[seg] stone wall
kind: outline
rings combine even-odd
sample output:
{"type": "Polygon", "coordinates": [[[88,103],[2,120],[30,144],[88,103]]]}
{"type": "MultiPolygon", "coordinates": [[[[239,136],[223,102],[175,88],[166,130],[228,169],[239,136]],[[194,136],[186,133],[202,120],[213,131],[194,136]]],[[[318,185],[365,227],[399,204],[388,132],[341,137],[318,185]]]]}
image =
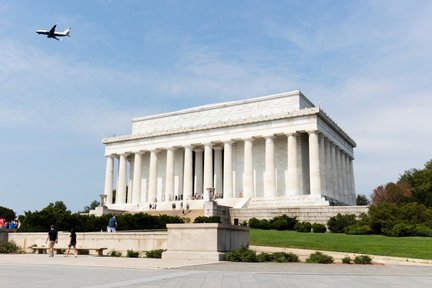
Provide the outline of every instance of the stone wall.
{"type": "Polygon", "coordinates": [[[219,216],[221,220],[221,223],[228,224],[233,223],[230,218],[230,207],[219,205],[214,201],[206,201],[204,204],[204,216],[208,217],[215,216],[219,216]]]}
{"type": "Polygon", "coordinates": [[[234,219],[238,219],[239,224],[253,217],[260,219],[270,219],[285,214],[290,217],[296,217],[300,221],[306,221],[312,223],[318,223],[326,225],[328,220],[339,213],[342,214],[353,214],[358,215],[368,212],[368,206],[312,206],[308,207],[298,207],[276,208],[244,208],[240,209],[232,208],[230,210],[231,223],[234,223],[234,219]]]}
{"type": "Polygon", "coordinates": [[[249,246],[249,228],[245,227],[226,224],[212,223],[201,223],[199,224],[167,224],[168,232],[168,248],[162,255],[162,259],[190,259],[223,260],[223,255],[227,252],[240,248],[249,246]]]}
{"type": "MultiPolygon", "coordinates": [[[[108,248],[108,250],[103,253],[106,253],[110,250],[115,250],[121,252],[124,256],[127,252],[127,250],[141,251],[147,251],[155,249],[167,249],[167,232],[163,231],[156,231],[154,232],[118,232],[114,233],[100,232],[77,232],[77,248],[83,247],[90,248],[108,248]]],[[[13,240],[17,245],[21,247],[27,252],[31,252],[30,246],[47,247],[46,241],[47,237],[47,233],[9,233],[9,240],[13,240]]],[[[59,232],[59,240],[55,247],[68,247],[70,232],[59,232]]]]}
{"type": "Polygon", "coordinates": [[[9,241],[8,240],[8,233],[10,233],[6,230],[0,230],[0,243],[5,242],[9,241]]]}

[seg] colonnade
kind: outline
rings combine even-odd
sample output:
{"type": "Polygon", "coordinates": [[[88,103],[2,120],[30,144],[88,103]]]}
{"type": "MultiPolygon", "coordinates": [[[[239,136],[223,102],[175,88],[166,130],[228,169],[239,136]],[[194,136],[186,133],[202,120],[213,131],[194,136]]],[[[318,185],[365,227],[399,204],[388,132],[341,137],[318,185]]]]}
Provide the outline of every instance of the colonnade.
{"type": "MultiPolygon", "coordinates": [[[[186,145],[182,147],[173,147],[107,155],[104,193],[107,197],[107,204],[136,204],[148,202],[174,200],[176,196],[190,200],[203,195],[205,188],[214,188],[216,193],[227,199],[239,197],[256,197],[254,171],[254,155],[253,150],[256,137],[250,137],[239,141],[207,142],[198,146],[186,145]],[[233,169],[233,144],[243,145],[243,151],[242,192],[235,191],[233,169]],[[182,186],[175,196],[175,179],[176,151],[182,151],[182,186]],[[164,173],[164,191],[158,190],[158,156],[166,152],[166,169],[164,173]],[[149,153],[149,157],[147,189],[143,189],[142,172],[143,156],[149,153]],[[117,174],[115,203],[113,201],[114,175],[117,174]],[[114,158],[118,158],[118,173],[114,171],[114,158]],[[129,182],[127,175],[127,166],[129,162],[129,182]]],[[[322,134],[316,130],[308,132],[308,173],[309,182],[306,188],[300,184],[302,169],[299,159],[299,133],[288,133],[284,136],[266,135],[259,138],[264,138],[265,144],[264,163],[264,186],[263,197],[271,199],[277,196],[290,196],[307,194],[319,196],[325,196],[341,203],[353,204],[355,196],[352,157],[322,134]],[[286,137],[287,149],[286,154],[286,187],[284,195],[277,195],[277,185],[275,161],[275,157],[280,157],[275,149],[275,141],[276,137],[286,137]]]]}

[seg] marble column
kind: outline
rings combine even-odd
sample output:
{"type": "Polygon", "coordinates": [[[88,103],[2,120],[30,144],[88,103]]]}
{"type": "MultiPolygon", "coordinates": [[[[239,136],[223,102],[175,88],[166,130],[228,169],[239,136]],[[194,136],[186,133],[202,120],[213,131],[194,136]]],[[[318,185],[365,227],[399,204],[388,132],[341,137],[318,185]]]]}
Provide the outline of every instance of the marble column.
{"type": "Polygon", "coordinates": [[[119,164],[119,168],[118,189],[116,192],[116,204],[122,204],[126,203],[126,187],[127,167],[127,158],[128,154],[126,153],[122,153],[124,154],[120,154],[119,164]]]}
{"type": "Polygon", "coordinates": [[[174,200],[174,158],[175,148],[171,148],[173,147],[167,149],[166,166],[166,176],[165,189],[166,187],[165,194],[165,201],[169,201],[169,199],[174,200]]]}
{"type": "Polygon", "coordinates": [[[350,206],[352,203],[352,197],[351,184],[350,171],[349,164],[349,160],[350,156],[347,154],[345,154],[345,168],[344,173],[346,181],[346,186],[347,202],[350,206]]]}
{"type": "Polygon", "coordinates": [[[223,182],[222,175],[223,177],[222,156],[222,151],[223,147],[219,146],[215,146],[217,147],[214,147],[214,177],[213,181],[215,190],[215,194],[221,196],[223,192],[223,182]]]}
{"type": "Polygon", "coordinates": [[[336,152],[337,152],[335,144],[331,143],[331,150],[330,148],[331,154],[331,161],[332,167],[331,172],[332,182],[331,180],[332,186],[332,198],[339,201],[339,189],[337,173],[337,156],[336,152]]]}
{"type": "Polygon", "coordinates": [[[287,134],[288,139],[287,140],[287,149],[288,149],[287,153],[288,157],[287,162],[287,195],[299,195],[300,193],[298,178],[297,161],[298,163],[297,154],[297,135],[294,133],[290,134],[287,134]]]}
{"type": "Polygon", "coordinates": [[[233,181],[232,160],[232,146],[233,142],[231,141],[226,141],[228,142],[224,142],[224,148],[223,175],[224,173],[223,183],[224,187],[223,188],[223,198],[226,199],[230,199],[234,197],[233,192],[233,181]]]}
{"type": "Polygon", "coordinates": [[[148,196],[148,201],[153,203],[154,202],[158,200],[156,200],[157,194],[157,173],[158,155],[158,151],[156,150],[151,150],[150,153],[149,177],[149,189],[148,193],[149,197],[148,196]]]}
{"type": "Polygon", "coordinates": [[[144,152],[135,152],[134,159],[133,180],[133,186],[132,184],[133,189],[132,194],[132,204],[136,204],[140,203],[141,199],[141,187],[142,167],[142,156],[144,152]]]}
{"type": "Polygon", "coordinates": [[[107,157],[106,155],[106,169],[105,178],[104,193],[106,196],[106,204],[112,204],[113,202],[113,185],[114,165],[114,160],[112,155],[108,155],[107,157]]]}
{"type": "Polygon", "coordinates": [[[184,149],[184,172],[183,177],[184,175],[183,188],[183,198],[186,199],[192,199],[193,185],[193,165],[192,160],[193,162],[192,146],[185,146],[184,149]]]}
{"type": "Polygon", "coordinates": [[[337,199],[342,203],[344,203],[343,190],[343,184],[341,174],[342,167],[341,162],[341,151],[337,146],[336,151],[336,175],[338,191],[338,197],[337,199]]]}
{"type": "Polygon", "coordinates": [[[128,178],[127,186],[126,190],[127,192],[126,203],[132,203],[133,180],[134,166],[134,157],[127,156],[127,167],[129,167],[128,178]]]}
{"type": "Polygon", "coordinates": [[[213,158],[213,152],[212,145],[211,143],[208,143],[204,144],[204,179],[203,188],[205,189],[210,188],[214,188],[213,181],[213,161],[212,156],[213,158]]]}
{"type": "Polygon", "coordinates": [[[350,157],[349,160],[349,170],[351,181],[351,191],[353,199],[352,198],[353,204],[354,206],[356,202],[355,179],[354,177],[353,162],[353,158],[350,157]]]}
{"type": "Polygon", "coordinates": [[[309,162],[310,174],[310,195],[321,195],[321,181],[320,168],[319,145],[319,140],[318,131],[317,130],[308,132],[309,136],[309,158],[310,164],[309,162]]]}
{"type": "Polygon", "coordinates": [[[332,167],[331,147],[331,142],[327,139],[325,142],[325,157],[326,181],[326,190],[327,196],[334,198],[333,197],[333,186],[332,167]]]}
{"type": "Polygon", "coordinates": [[[342,149],[341,151],[341,167],[340,176],[342,179],[342,189],[343,193],[342,196],[344,200],[344,201],[347,205],[348,197],[347,185],[346,170],[346,159],[345,161],[346,155],[345,153],[342,149]]]}
{"type": "Polygon", "coordinates": [[[205,151],[201,148],[197,148],[193,150],[195,153],[195,165],[194,186],[194,195],[199,196],[197,195],[203,196],[203,190],[204,192],[203,185],[203,151],[205,151]]]}
{"type": "Polygon", "coordinates": [[[325,145],[325,138],[323,135],[319,135],[319,151],[320,167],[321,187],[321,194],[324,195],[328,195],[328,193],[326,187],[326,170],[325,145]]]}
{"type": "Polygon", "coordinates": [[[267,198],[273,198],[276,196],[275,177],[275,159],[274,140],[274,136],[266,136],[265,139],[265,172],[264,193],[264,197],[267,198]]]}
{"type": "Polygon", "coordinates": [[[253,139],[251,138],[247,138],[249,139],[244,139],[244,164],[243,185],[243,197],[247,198],[254,197],[254,185],[253,164],[253,139]]]}

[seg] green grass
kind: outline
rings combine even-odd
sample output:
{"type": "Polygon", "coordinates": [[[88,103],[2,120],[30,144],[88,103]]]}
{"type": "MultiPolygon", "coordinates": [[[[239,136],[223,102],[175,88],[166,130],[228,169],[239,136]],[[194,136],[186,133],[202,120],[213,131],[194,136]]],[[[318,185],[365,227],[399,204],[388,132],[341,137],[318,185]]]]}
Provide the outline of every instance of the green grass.
{"type": "Polygon", "coordinates": [[[346,252],[374,255],[390,256],[411,258],[428,259],[432,259],[432,237],[388,237],[380,235],[351,235],[336,233],[303,233],[292,231],[260,230],[256,229],[250,229],[250,245],[280,247],[284,247],[319,250],[346,252]]]}

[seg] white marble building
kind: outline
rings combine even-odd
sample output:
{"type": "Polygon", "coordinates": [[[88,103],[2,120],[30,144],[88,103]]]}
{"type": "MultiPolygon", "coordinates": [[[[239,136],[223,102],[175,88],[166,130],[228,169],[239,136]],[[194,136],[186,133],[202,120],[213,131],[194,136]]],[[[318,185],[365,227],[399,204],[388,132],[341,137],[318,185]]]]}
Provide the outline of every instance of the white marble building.
{"type": "Polygon", "coordinates": [[[353,149],[357,144],[322,110],[314,105],[299,91],[284,93],[238,101],[213,104],[167,113],[132,119],[132,134],[102,139],[105,145],[106,169],[104,194],[108,196],[105,204],[111,209],[138,210],[148,209],[148,204],[156,202],[170,208],[168,201],[181,198],[191,204],[200,202],[205,192],[207,188],[214,188],[215,197],[228,206],[244,207],[265,205],[274,207],[289,206],[329,205],[329,203],[348,205],[355,205],[355,191],[353,167],[353,149]]]}

